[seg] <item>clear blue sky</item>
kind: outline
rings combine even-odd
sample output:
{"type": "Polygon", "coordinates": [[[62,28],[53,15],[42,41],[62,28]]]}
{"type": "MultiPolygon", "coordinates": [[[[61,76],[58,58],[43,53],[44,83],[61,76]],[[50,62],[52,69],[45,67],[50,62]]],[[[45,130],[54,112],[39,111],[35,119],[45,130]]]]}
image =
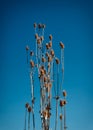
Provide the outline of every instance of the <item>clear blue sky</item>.
{"type": "MultiPolygon", "coordinates": [[[[46,39],[48,38],[48,34],[53,34],[53,42],[54,40],[53,46],[56,51],[56,53],[59,57],[59,41],[62,40],[65,45],[65,78],[63,87],[67,90],[68,94],[67,117],[67,122],[68,130],[93,130],[93,4],[92,0],[43,0],[29,0],[23,1],[17,0],[12,1],[8,0],[7,1],[3,0],[5,1],[0,2],[0,130],[23,130],[24,124],[24,105],[26,101],[30,101],[29,82],[29,77],[27,71],[25,47],[27,43],[33,50],[35,47],[33,23],[36,22],[38,23],[41,22],[46,24],[46,29],[45,33],[46,35],[46,39]]],[[[37,127],[40,122],[39,116],[37,122],[38,122],[37,127]]],[[[39,96],[37,89],[35,94],[39,96]]],[[[38,84],[35,85],[38,87],[38,84]]]]}

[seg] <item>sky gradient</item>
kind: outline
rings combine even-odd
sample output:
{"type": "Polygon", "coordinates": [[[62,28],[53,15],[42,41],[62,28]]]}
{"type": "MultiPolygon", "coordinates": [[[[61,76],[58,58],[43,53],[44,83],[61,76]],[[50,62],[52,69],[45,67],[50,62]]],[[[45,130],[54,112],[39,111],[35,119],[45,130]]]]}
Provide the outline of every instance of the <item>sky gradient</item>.
{"type": "MultiPolygon", "coordinates": [[[[0,130],[23,130],[24,126],[24,111],[25,113],[24,104],[28,101],[30,101],[29,74],[28,76],[27,70],[26,57],[25,47],[28,43],[31,49],[35,50],[35,44],[33,22],[41,23],[46,23],[46,28],[45,32],[46,40],[47,41],[49,33],[53,35],[53,47],[57,56],[59,56],[59,41],[63,41],[65,45],[65,77],[64,81],[63,88],[67,90],[68,95],[67,98],[68,102],[67,107],[67,122],[68,130],[93,130],[93,4],[92,0],[44,0],[14,1],[9,0],[5,1],[6,0],[0,2],[0,64],[0,130]]],[[[37,88],[35,94],[39,96],[37,88]]],[[[39,111],[37,107],[36,109],[37,113],[39,111]]],[[[39,123],[40,122],[39,117],[37,117],[39,123]]],[[[38,84],[35,85],[38,86],[38,84]]]]}

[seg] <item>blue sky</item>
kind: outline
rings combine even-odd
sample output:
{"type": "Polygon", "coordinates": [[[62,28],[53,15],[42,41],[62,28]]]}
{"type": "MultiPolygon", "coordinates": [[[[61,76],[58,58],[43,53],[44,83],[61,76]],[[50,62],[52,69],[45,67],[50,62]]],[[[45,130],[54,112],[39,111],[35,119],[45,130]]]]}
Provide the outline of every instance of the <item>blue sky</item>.
{"type": "MultiPolygon", "coordinates": [[[[53,48],[55,49],[55,53],[59,56],[59,48],[58,46],[61,39],[65,45],[65,77],[63,86],[67,91],[68,95],[67,98],[68,102],[67,107],[67,125],[69,130],[82,130],[93,129],[93,69],[93,26],[93,2],[90,0],[73,0],[75,1],[69,0],[51,0],[25,1],[15,1],[6,0],[1,1],[0,8],[0,60],[1,58],[0,65],[0,130],[23,130],[24,124],[24,113],[25,111],[24,106],[25,102],[30,101],[29,76],[27,72],[26,58],[25,47],[28,43],[31,49],[35,49],[35,45],[33,23],[35,22],[39,23],[40,22],[46,24],[46,31],[45,29],[46,41],[47,41],[49,33],[53,35],[53,48]]],[[[35,94],[39,96],[37,88],[35,94]]],[[[39,117],[37,117],[37,122],[40,122],[39,117]]],[[[36,111],[38,112],[38,107],[36,107],[36,111]]],[[[37,86],[39,84],[34,84],[37,86]]]]}

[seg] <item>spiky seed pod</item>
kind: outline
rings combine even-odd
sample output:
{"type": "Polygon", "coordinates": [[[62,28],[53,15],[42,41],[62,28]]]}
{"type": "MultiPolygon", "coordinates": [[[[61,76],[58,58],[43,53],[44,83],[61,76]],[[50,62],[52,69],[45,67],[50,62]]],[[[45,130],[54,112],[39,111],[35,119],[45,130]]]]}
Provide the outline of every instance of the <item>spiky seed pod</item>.
{"type": "Polygon", "coordinates": [[[40,22],[38,25],[39,30],[40,29],[42,28],[42,24],[40,22]]]}
{"type": "Polygon", "coordinates": [[[63,96],[66,97],[67,95],[66,91],[64,89],[63,94],[63,96]]]}
{"type": "Polygon", "coordinates": [[[47,26],[44,24],[42,24],[42,28],[45,28],[47,26]]]}
{"type": "Polygon", "coordinates": [[[35,39],[38,39],[38,34],[36,32],[35,37],[35,39]]]}
{"type": "Polygon", "coordinates": [[[39,37],[37,40],[38,45],[39,44],[41,44],[41,39],[39,37]]]}
{"type": "Polygon", "coordinates": [[[48,43],[46,43],[46,48],[49,49],[50,48],[48,43]]]}
{"type": "Polygon", "coordinates": [[[50,118],[50,114],[51,115],[49,111],[48,110],[44,110],[43,113],[43,115],[45,119],[50,118]]]}
{"type": "Polygon", "coordinates": [[[50,40],[49,45],[50,49],[52,46],[52,42],[50,40]]]}
{"type": "Polygon", "coordinates": [[[53,58],[54,55],[54,50],[51,50],[50,53],[53,58]]]}
{"type": "Polygon", "coordinates": [[[43,56],[42,58],[42,62],[46,62],[46,60],[43,56]]]}
{"type": "Polygon", "coordinates": [[[32,51],[30,51],[30,56],[33,56],[34,54],[34,52],[32,51]]]}
{"type": "Polygon", "coordinates": [[[34,67],[34,63],[31,59],[30,62],[31,67],[34,67]]]}
{"type": "Polygon", "coordinates": [[[27,44],[26,49],[27,52],[29,50],[29,46],[27,44]]]}
{"type": "Polygon", "coordinates": [[[42,66],[44,65],[40,66],[39,71],[40,69],[40,73],[43,73],[41,74],[45,73],[44,66],[42,66]]]}
{"type": "Polygon", "coordinates": [[[30,105],[28,108],[28,112],[31,112],[32,109],[30,105]]]}
{"type": "Polygon", "coordinates": [[[60,62],[58,58],[55,59],[57,64],[61,63],[60,62]]]}
{"type": "Polygon", "coordinates": [[[52,60],[52,58],[49,54],[48,58],[48,62],[51,62],[52,60]]]}
{"type": "Polygon", "coordinates": [[[34,22],[34,28],[38,27],[37,26],[36,22],[35,24],[34,22]]]}
{"type": "Polygon", "coordinates": [[[44,70],[42,69],[40,71],[42,77],[44,74],[44,70]]]}
{"type": "Polygon", "coordinates": [[[64,45],[61,41],[60,43],[60,46],[63,50],[64,46],[64,45]]]}
{"type": "Polygon", "coordinates": [[[44,37],[42,36],[40,38],[42,42],[44,39],[44,37]]]}
{"type": "Polygon", "coordinates": [[[50,33],[49,38],[51,41],[52,39],[52,35],[50,33]]]}
{"type": "Polygon", "coordinates": [[[65,99],[64,101],[64,105],[68,104],[67,103],[65,99]]]}
{"type": "Polygon", "coordinates": [[[65,105],[64,102],[64,100],[60,100],[60,105],[61,107],[65,105]]]}
{"type": "Polygon", "coordinates": [[[29,103],[26,103],[25,106],[27,109],[29,105],[29,103]]]}
{"type": "Polygon", "coordinates": [[[61,113],[60,115],[60,119],[61,121],[63,117],[61,113]]]}

